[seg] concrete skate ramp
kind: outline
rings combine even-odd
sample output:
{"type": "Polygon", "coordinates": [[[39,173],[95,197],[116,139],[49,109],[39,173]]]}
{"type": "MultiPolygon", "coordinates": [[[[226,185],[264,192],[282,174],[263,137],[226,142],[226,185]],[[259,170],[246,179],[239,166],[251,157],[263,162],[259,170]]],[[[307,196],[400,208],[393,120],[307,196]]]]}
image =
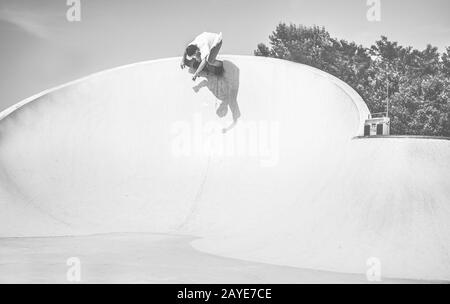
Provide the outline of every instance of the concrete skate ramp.
{"type": "Polygon", "coordinates": [[[381,275],[402,278],[450,280],[450,142],[445,140],[411,139],[352,139],[362,133],[363,122],[369,112],[362,99],[348,86],[332,76],[313,68],[285,61],[257,57],[223,56],[225,73],[222,77],[202,75],[195,83],[188,72],[179,68],[179,58],[145,62],[103,72],[34,96],[0,114],[0,236],[47,236],[88,234],[108,232],[145,232],[187,234],[201,237],[192,244],[200,250],[221,255],[276,264],[344,272],[365,273],[372,263],[381,262],[381,275]]]}

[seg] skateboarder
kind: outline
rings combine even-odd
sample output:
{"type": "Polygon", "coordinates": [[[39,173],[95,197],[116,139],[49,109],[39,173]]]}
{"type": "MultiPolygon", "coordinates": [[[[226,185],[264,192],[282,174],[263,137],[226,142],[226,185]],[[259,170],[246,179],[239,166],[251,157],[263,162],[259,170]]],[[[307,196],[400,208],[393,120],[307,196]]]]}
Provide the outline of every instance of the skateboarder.
{"type": "Polygon", "coordinates": [[[186,67],[185,62],[187,60],[195,60],[199,64],[197,69],[192,78],[195,81],[199,74],[205,67],[208,63],[212,65],[215,63],[217,56],[222,45],[222,33],[217,34],[215,33],[204,32],[196,37],[187,47],[185,51],[180,65],[182,69],[186,67]]]}

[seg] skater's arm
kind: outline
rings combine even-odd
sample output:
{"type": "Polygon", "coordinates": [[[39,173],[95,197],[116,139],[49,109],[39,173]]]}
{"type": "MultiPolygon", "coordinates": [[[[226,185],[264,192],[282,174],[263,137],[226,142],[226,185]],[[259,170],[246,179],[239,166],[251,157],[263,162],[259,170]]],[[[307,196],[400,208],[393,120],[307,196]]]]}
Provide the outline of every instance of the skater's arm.
{"type": "Polygon", "coordinates": [[[187,55],[187,51],[185,50],[183,55],[182,58],[180,65],[181,68],[184,69],[186,65],[185,64],[186,59],[187,55]]]}
{"type": "Polygon", "coordinates": [[[204,58],[198,68],[193,77],[193,80],[195,80],[203,69],[204,69],[204,68],[206,64],[207,60],[205,57],[205,60],[204,58]]]}

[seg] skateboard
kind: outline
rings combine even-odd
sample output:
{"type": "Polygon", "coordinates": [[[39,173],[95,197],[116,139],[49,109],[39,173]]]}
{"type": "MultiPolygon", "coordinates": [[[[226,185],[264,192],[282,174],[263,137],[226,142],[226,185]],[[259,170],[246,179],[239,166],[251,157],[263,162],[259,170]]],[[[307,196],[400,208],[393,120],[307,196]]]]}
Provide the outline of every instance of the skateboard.
{"type": "MultiPolygon", "coordinates": [[[[219,76],[223,74],[224,70],[223,65],[223,61],[217,60],[215,60],[215,62],[211,64],[212,63],[207,62],[202,72],[204,72],[208,74],[212,74],[217,75],[219,76]]],[[[196,70],[200,64],[198,61],[194,60],[188,60],[186,59],[184,63],[185,63],[185,65],[191,68],[196,70]]]]}

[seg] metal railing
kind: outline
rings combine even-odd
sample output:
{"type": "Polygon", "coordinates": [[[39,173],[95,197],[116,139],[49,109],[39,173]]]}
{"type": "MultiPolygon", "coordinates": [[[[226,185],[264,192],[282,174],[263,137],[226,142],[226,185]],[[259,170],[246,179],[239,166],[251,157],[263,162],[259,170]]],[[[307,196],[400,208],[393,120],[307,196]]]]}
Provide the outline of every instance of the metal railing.
{"type": "Polygon", "coordinates": [[[388,117],[388,112],[380,112],[378,113],[373,113],[369,115],[369,119],[374,118],[388,117]]]}

